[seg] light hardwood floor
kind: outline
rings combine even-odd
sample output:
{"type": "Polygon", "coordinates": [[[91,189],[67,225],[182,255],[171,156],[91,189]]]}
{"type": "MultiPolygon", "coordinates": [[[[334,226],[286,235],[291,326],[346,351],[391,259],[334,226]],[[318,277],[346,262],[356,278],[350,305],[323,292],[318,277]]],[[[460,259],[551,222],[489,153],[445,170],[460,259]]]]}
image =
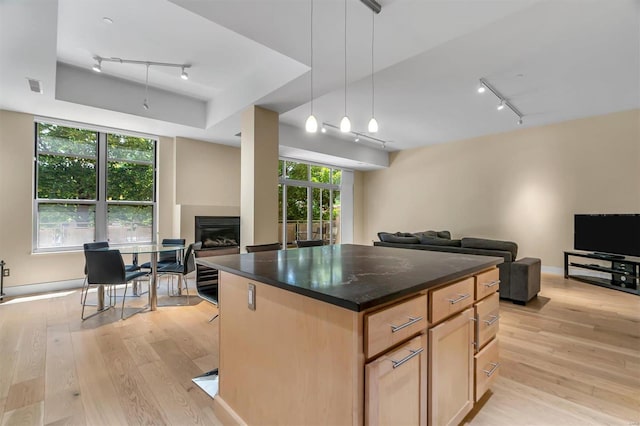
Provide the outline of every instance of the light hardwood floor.
{"type": "MultiPolygon", "coordinates": [[[[19,299],[0,304],[0,425],[76,424],[105,425],[132,424],[220,424],[213,413],[211,399],[191,382],[191,378],[217,366],[217,321],[207,323],[217,309],[205,301],[191,306],[161,307],[156,312],[144,312],[120,322],[118,310],[101,314],[84,322],[80,321],[79,293],[75,292],[49,294],[53,297],[16,303],[19,299]]],[[[474,425],[637,425],[640,420],[640,297],[544,274],[539,299],[524,307],[501,301],[500,333],[501,374],[490,392],[463,423],[474,425]]]]}

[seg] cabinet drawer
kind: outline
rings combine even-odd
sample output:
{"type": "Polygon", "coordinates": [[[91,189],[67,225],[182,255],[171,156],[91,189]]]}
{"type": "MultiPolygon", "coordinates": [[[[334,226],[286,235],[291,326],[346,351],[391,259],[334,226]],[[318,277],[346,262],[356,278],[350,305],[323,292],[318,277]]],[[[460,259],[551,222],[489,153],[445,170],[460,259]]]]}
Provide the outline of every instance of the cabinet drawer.
{"type": "Polygon", "coordinates": [[[476,333],[475,337],[476,347],[476,351],[478,351],[496,335],[499,328],[499,297],[498,293],[494,293],[494,294],[475,304],[476,333]]]}
{"type": "Polygon", "coordinates": [[[367,359],[371,358],[389,348],[426,328],[427,299],[426,295],[422,295],[365,316],[366,355],[367,359]]]}
{"type": "Polygon", "coordinates": [[[434,290],[430,293],[429,303],[430,305],[429,313],[430,323],[436,323],[446,318],[451,315],[462,311],[473,304],[474,300],[474,276],[462,281],[434,290]]]}
{"type": "Polygon", "coordinates": [[[489,388],[497,376],[498,374],[500,365],[499,360],[499,353],[498,340],[494,339],[474,357],[475,371],[475,401],[477,402],[489,388]]]}
{"type": "Polygon", "coordinates": [[[494,293],[498,291],[500,282],[499,277],[499,268],[495,268],[488,271],[476,275],[475,299],[480,300],[489,295],[494,293]]]}

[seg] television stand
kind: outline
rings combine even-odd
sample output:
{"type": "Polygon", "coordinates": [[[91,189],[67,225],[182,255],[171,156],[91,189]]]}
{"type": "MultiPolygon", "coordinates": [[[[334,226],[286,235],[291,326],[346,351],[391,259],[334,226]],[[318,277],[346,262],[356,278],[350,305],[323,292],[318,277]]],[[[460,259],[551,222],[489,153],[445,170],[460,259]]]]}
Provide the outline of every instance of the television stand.
{"type": "Polygon", "coordinates": [[[640,258],[630,259],[623,256],[612,255],[599,253],[591,253],[571,251],[564,251],[564,277],[574,279],[592,284],[617,290],[637,295],[640,295],[640,258]],[[589,259],[592,259],[600,262],[590,262],[589,259]]]}

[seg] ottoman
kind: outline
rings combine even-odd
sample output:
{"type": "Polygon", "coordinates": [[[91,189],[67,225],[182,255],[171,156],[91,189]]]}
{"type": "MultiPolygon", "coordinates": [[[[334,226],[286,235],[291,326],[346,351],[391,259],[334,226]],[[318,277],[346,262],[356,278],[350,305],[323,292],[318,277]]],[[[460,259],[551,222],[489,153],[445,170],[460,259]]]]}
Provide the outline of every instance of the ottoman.
{"type": "Polygon", "coordinates": [[[541,270],[541,260],[537,258],[531,258],[527,257],[518,260],[512,263],[510,275],[510,298],[514,303],[524,305],[538,294],[540,290],[541,270]]]}

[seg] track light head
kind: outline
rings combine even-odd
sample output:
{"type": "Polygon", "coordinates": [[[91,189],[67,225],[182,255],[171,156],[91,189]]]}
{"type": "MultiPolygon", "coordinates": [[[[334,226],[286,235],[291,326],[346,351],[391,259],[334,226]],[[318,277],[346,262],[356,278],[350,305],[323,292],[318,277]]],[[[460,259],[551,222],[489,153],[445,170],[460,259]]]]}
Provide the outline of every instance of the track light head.
{"type": "Polygon", "coordinates": [[[518,125],[522,125],[523,123],[523,119],[521,118],[519,118],[517,122],[518,125]]]}
{"type": "Polygon", "coordinates": [[[189,75],[188,74],[185,70],[185,67],[182,67],[182,71],[180,76],[182,80],[187,80],[189,79],[189,75]]]}
{"type": "Polygon", "coordinates": [[[360,139],[357,135],[354,140],[355,143],[356,141],[356,143],[360,141],[360,139]]]}
{"type": "Polygon", "coordinates": [[[93,59],[97,60],[95,61],[97,62],[93,65],[92,70],[99,73],[101,72],[101,65],[102,59],[98,57],[97,57],[93,59]]]}
{"type": "Polygon", "coordinates": [[[481,94],[485,92],[486,90],[485,86],[481,84],[481,85],[478,86],[477,91],[477,92],[481,94]]]}
{"type": "Polygon", "coordinates": [[[145,110],[149,110],[149,106],[146,98],[145,98],[143,103],[143,107],[145,110]]]}
{"type": "Polygon", "coordinates": [[[500,100],[502,101],[498,104],[497,109],[499,111],[503,110],[505,106],[505,104],[504,100],[500,100]]]}
{"type": "Polygon", "coordinates": [[[326,133],[327,131],[326,127],[323,125],[321,129],[322,134],[323,133],[326,133]]]}

